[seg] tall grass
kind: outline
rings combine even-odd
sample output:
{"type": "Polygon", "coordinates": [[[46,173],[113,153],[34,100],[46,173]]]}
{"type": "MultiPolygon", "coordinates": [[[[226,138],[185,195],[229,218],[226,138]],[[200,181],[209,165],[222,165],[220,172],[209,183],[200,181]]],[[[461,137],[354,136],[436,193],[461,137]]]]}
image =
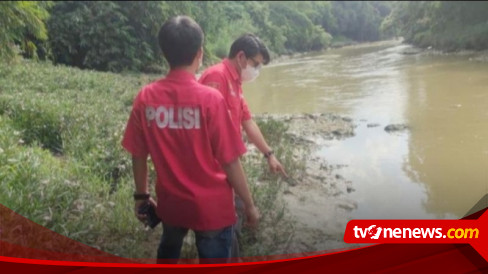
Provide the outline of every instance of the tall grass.
{"type": "MultiPolygon", "coordinates": [[[[134,189],[129,154],[124,151],[120,144],[133,99],[141,87],[158,77],[150,75],[126,75],[88,71],[36,62],[24,61],[19,64],[0,67],[0,190],[0,203],[41,225],[81,242],[120,256],[135,258],[154,258],[161,233],[160,227],[154,230],[145,229],[134,216],[132,194],[134,189]]],[[[260,228],[257,233],[246,232],[243,243],[244,256],[268,255],[283,246],[293,233],[293,224],[286,216],[286,208],[278,195],[284,184],[279,177],[271,175],[261,157],[251,155],[243,160],[252,191],[263,216],[260,228]]],[[[301,168],[299,162],[291,156],[286,138],[277,137],[284,129],[283,125],[270,123],[261,125],[279,156],[291,167],[288,171],[292,173],[301,168]]],[[[196,255],[191,245],[185,244],[184,257],[196,255]]],[[[154,172],[152,167],[151,182],[154,183],[154,172]]]]}

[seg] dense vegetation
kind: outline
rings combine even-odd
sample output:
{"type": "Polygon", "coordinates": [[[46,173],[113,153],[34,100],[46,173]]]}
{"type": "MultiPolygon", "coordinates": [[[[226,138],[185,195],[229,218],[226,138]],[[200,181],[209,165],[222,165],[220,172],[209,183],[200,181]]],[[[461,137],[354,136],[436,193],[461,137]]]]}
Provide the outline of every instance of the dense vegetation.
{"type": "Polygon", "coordinates": [[[8,27],[3,33],[8,36],[0,38],[1,47],[11,49],[16,45],[21,45],[20,50],[25,56],[49,59],[56,63],[85,68],[116,72],[127,70],[149,72],[161,72],[161,68],[165,67],[158,46],[156,36],[160,26],[167,18],[179,14],[185,14],[194,18],[202,27],[206,35],[205,46],[205,55],[207,64],[227,55],[231,42],[240,35],[246,32],[254,32],[263,39],[275,55],[324,49],[336,41],[372,41],[380,39],[379,27],[384,17],[389,14],[391,3],[378,1],[364,2],[317,2],[311,1],[277,2],[188,1],[130,2],[106,1],[95,2],[89,1],[52,2],[9,2],[0,4],[2,14],[6,14],[1,24],[8,27]],[[14,23],[8,20],[15,17],[14,23]],[[23,45],[28,42],[29,48],[23,45]]]}
{"type": "Polygon", "coordinates": [[[366,1],[296,1],[290,2],[276,1],[248,1],[244,2],[222,1],[160,1],[156,2],[134,1],[123,2],[113,1],[23,2],[1,2],[0,7],[0,24],[5,27],[0,34],[0,57],[9,60],[19,51],[25,57],[49,59],[53,62],[83,68],[118,72],[126,70],[161,73],[166,66],[161,56],[156,37],[159,27],[167,18],[179,14],[185,14],[194,18],[202,27],[206,35],[205,48],[205,63],[210,64],[225,56],[232,41],[238,36],[246,32],[253,32],[260,36],[275,55],[323,49],[332,46],[338,46],[352,42],[374,41],[395,36],[403,36],[407,42],[423,47],[430,46],[445,50],[474,49],[488,49],[488,1],[476,2],[420,1],[416,2],[366,1]]]}
{"type": "Polygon", "coordinates": [[[12,1],[6,2],[0,2],[0,24],[1,28],[0,35],[0,61],[11,61],[20,51],[30,57],[36,57],[37,53],[37,48],[33,41],[47,41],[47,31],[45,26],[45,22],[49,16],[47,9],[51,4],[50,2],[40,2],[12,1]]]}
{"type": "Polygon", "coordinates": [[[396,2],[390,15],[383,21],[382,30],[386,33],[404,36],[406,42],[414,44],[421,47],[432,47],[438,49],[449,51],[453,51],[463,49],[480,50],[488,48],[488,1],[420,1],[416,2],[396,2]]]}

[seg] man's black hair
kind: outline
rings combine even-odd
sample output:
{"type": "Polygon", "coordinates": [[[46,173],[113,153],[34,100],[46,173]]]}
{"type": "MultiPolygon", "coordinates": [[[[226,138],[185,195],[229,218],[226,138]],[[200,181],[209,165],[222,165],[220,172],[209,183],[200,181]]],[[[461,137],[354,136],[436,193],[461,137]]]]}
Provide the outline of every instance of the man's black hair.
{"type": "Polygon", "coordinates": [[[204,35],[202,30],[198,24],[194,20],[187,16],[177,16],[167,20],[161,28],[158,35],[159,45],[165,58],[168,62],[171,68],[175,68],[177,67],[191,65],[198,51],[201,47],[203,43],[204,35]]]}
{"type": "Polygon", "coordinates": [[[229,58],[234,58],[238,52],[243,51],[247,58],[252,58],[260,54],[263,56],[264,64],[268,64],[270,60],[270,56],[268,50],[262,41],[258,37],[253,34],[248,33],[241,36],[232,43],[229,54],[229,58]]]}

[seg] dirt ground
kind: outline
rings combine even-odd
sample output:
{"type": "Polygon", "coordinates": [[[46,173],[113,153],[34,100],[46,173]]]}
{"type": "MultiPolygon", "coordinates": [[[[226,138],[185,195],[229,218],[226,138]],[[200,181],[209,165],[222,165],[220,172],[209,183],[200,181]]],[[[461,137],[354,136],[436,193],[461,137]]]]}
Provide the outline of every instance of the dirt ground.
{"type": "Polygon", "coordinates": [[[344,166],[333,166],[328,164],[327,159],[313,153],[326,144],[327,141],[332,139],[341,140],[354,136],[354,124],[351,119],[330,114],[266,115],[258,116],[262,119],[270,118],[286,122],[290,126],[287,132],[297,144],[293,152],[298,155],[309,149],[306,158],[306,170],[304,175],[299,178],[293,178],[294,183],[287,185],[283,191],[282,196],[287,205],[291,217],[296,223],[296,232],[290,244],[284,252],[288,254],[299,254],[316,251],[333,250],[356,247],[342,242],[346,225],[350,218],[350,212],[357,207],[357,203],[349,198],[348,193],[354,192],[354,183],[340,176],[340,169],[344,166]]]}

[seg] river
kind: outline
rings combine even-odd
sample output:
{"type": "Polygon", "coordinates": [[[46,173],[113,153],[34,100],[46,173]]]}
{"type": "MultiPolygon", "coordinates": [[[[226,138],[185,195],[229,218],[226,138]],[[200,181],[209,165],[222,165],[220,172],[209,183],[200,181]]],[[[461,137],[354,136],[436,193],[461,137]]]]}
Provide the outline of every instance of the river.
{"type": "Polygon", "coordinates": [[[395,40],[329,50],[321,53],[309,54],[264,66],[257,81],[244,84],[244,95],[253,113],[332,113],[353,118],[356,125],[355,136],[342,140],[329,141],[316,153],[333,165],[347,165],[339,171],[345,179],[352,181],[355,191],[347,195],[357,202],[357,208],[351,213],[353,219],[441,219],[462,218],[488,191],[488,62],[480,62],[470,59],[469,55],[445,55],[422,52],[417,54],[404,54],[412,48],[395,40]],[[384,129],[388,124],[408,124],[409,130],[388,134],[384,129]],[[371,127],[373,123],[380,126],[371,127]]]}

